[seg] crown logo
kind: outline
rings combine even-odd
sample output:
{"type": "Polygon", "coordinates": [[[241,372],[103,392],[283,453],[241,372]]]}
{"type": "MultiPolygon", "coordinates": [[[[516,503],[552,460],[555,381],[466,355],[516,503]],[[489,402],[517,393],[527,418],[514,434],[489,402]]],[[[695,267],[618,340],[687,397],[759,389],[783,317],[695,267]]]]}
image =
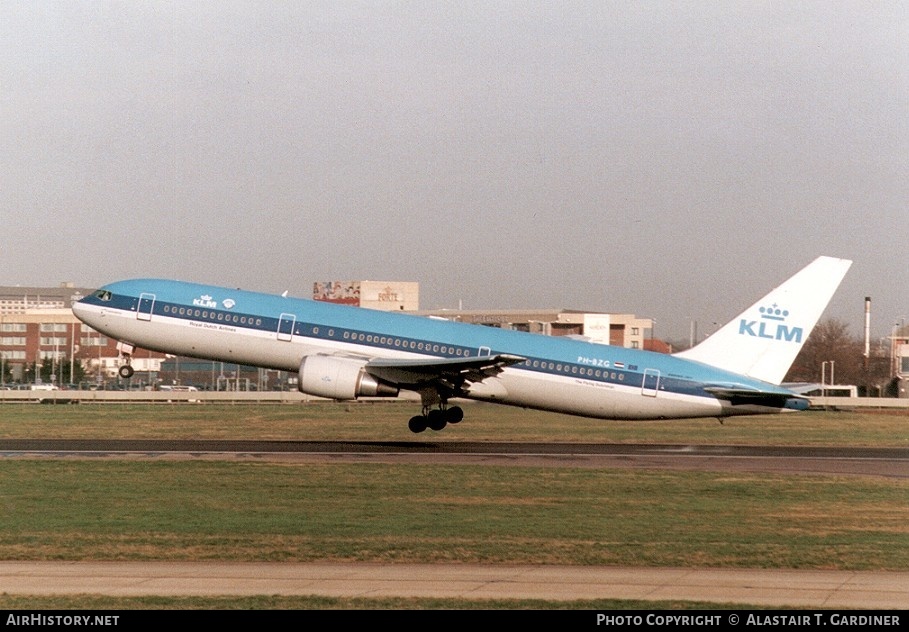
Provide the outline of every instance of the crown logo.
{"type": "Polygon", "coordinates": [[[767,307],[760,307],[759,310],[761,314],[761,318],[763,319],[779,321],[784,321],[789,315],[789,311],[781,308],[775,303],[771,306],[767,307]]]}

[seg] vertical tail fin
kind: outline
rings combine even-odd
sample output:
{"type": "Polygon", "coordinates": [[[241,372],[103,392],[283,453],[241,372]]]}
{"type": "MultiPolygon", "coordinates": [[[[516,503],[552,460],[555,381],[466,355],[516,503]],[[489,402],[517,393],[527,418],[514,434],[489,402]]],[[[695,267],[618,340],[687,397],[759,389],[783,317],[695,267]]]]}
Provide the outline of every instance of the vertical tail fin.
{"type": "Polygon", "coordinates": [[[848,260],[822,256],[815,260],[698,345],[675,355],[779,385],[853,262],[848,260]]]}

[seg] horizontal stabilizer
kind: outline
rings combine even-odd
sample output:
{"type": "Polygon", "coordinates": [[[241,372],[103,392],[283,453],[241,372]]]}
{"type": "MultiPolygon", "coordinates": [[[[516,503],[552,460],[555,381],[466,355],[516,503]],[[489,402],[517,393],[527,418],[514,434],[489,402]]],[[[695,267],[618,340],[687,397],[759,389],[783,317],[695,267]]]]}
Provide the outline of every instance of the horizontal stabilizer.
{"type": "Polygon", "coordinates": [[[811,401],[807,398],[796,394],[776,391],[764,391],[749,389],[720,386],[705,387],[705,390],[720,399],[727,400],[733,405],[758,405],[779,408],[784,408],[787,402],[795,400],[801,400],[806,408],[811,401]]]}

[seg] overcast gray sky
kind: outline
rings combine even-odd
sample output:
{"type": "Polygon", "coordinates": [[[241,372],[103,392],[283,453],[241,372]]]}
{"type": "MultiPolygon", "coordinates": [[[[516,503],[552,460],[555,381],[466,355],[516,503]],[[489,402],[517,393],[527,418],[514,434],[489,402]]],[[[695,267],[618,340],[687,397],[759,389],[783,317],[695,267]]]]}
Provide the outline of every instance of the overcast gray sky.
{"type": "Polygon", "coordinates": [[[346,1],[0,1],[0,285],[55,285],[63,280],[91,288],[123,277],[158,276],[309,296],[314,280],[355,279],[419,281],[423,309],[551,307],[626,312],[657,319],[656,336],[686,341],[695,320],[701,333],[730,318],[821,253],[856,261],[825,316],[840,318],[861,336],[865,296],[872,296],[872,333],[880,337],[909,312],[909,2],[876,2],[346,1]]]}

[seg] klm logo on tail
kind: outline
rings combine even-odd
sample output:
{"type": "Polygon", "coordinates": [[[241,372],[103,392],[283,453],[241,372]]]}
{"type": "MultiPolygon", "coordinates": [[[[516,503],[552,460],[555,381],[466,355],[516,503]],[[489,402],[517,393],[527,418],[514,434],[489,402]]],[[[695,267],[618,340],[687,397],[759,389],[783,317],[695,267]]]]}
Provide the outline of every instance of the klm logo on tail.
{"type": "Polygon", "coordinates": [[[742,318],[739,324],[739,334],[780,341],[801,343],[803,335],[803,327],[790,327],[785,324],[785,320],[789,315],[789,311],[780,308],[775,304],[770,307],[759,307],[761,315],[759,321],[742,318]]]}

